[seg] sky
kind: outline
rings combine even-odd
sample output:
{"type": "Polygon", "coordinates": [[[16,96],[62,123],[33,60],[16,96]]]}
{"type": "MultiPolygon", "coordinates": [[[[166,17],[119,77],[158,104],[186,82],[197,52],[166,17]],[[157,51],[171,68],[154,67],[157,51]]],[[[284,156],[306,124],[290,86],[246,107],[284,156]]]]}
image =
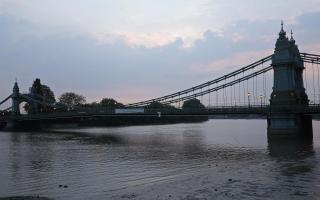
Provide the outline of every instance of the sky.
{"type": "Polygon", "coordinates": [[[84,95],[89,102],[98,101],[105,97],[113,98],[124,103],[134,102],[164,95],[207,81],[253,62],[272,53],[280,28],[281,19],[285,22],[284,26],[288,34],[292,28],[301,52],[320,54],[320,0],[271,0],[267,1],[255,0],[116,0],[0,0],[0,100],[10,94],[16,78],[22,91],[27,91],[35,78],[40,78],[43,84],[49,85],[57,97],[63,93],[72,91],[84,95]]]}

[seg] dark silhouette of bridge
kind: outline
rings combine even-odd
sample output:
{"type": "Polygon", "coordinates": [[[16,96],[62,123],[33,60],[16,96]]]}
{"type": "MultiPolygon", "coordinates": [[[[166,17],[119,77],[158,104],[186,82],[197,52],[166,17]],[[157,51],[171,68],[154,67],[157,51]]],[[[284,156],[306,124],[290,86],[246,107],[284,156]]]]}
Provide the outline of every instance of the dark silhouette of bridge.
{"type": "Polygon", "coordinates": [[[68,119],[79,120],[81,121],[99,117],[142,117],[155,116],[160,118],[166,116],[173,116],[177,117],[188,116],[233,115],[262,115],[267,116],[268,122],[268,132],[269,136],[312,136],[312,116],[320,114],[320,77],[319,73],[320,55],[305,53],[300,53],[291,30],[291,37],[288,38],[282,24],[280,33],[275,46],[274,54],[265,57],[253,63],[212,80],[196,86],[167,95],[143,101],[132,103],[126,105],[127,111],[125,109],[120,112],[114,109],[108,109],[104,107],[86,108],[79,106],[70,110],[65,106],[49,100],[44,97],[38,95],[33,91],[26,94],[20,93],[17,82],[15,82],[12,94],[0,102],[0,106],[11,99],[13,105],[1,111],[2,115],[0,120],[16,124],[33,121],[41,120],[54,123],[55,122],[68,121],[68,119]],[[206,105],[205,109],[180,109],[183,102],[197,98],[206,105]],[[154,102],[158,102],[164,104],[172,105],[176,108],[148,109],[145,107],[154,102]],[[33,114],[21,115],[20,110],[20,106],[21,102],[27,102],[33,114]],[[40,113],[38,107],[42,105],[53,107],[54,111],[50,113],[40,113]],[[10,116],[3,116],[8,111],[12,111],[10,116]],[[65,107],[64,111],[58,111],[65,107]],[[138,111],[137,108],[145,108],[138,111]]]}

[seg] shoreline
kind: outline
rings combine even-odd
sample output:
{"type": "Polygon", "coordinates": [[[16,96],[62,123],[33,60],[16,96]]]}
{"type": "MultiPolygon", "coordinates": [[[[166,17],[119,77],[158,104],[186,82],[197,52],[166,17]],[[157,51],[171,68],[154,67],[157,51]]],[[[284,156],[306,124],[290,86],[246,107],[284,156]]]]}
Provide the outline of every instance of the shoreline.
{"type": "Polygon", "coordinates": [[[36,120],[14,121],[8,122],[7,126],[1,129],[0,130],[7,131],[22,131],[27,130],[38,131],[49,128],[66,128],[89,127],[113,127],[126,126],[149,125],[162,125],[184,123],[199,123],[204,122],[209,120],[209,116],[160,116],[162,117],[154,116],[119,116],[115,117],[105,116],[103,117],[94,117],[83,119],[84,118],[73,119],[75,118],[65,119],[48,119],[36,120]]]}

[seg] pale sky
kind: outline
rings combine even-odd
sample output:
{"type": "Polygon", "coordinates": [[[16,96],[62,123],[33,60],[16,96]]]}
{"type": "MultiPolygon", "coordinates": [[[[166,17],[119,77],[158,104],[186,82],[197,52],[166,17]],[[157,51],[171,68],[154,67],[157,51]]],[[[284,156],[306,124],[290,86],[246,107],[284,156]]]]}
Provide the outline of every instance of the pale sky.
{"type": "Polygon", "coordinates": [[[280,21],[284,20],[287,33],[292,29],[301,51],[320,54],[320,0],[271,0],[267,1],[255,0],[116,0],[0,0],[0,99],[10,93],[16,77],[22,91],[27,91],[35,78],[40,78],[44,84],[49,85],[58,97],[62,92],[73,91],[86,96],[88,101],[98,101],[104,97],[111,97],[126,103],[160,96],[204,82],[271,54],[280,28],[280,21]]]}

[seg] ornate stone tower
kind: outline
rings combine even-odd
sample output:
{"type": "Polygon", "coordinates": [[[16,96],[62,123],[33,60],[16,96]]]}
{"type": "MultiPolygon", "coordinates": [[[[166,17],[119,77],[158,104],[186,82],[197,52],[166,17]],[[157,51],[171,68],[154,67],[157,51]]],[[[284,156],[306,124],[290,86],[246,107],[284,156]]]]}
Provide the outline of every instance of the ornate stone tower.
{"type": "Polygon", "coordinates": [[[303,75],[304,65],[302,60],[300,56],[300,53],[291,32],[291,37],[290,41],[286,36],[286,33],[283,29],[283,23],[279,34],[279,38],[277,40],[275,49],[274,54],[272,58],[272,64],[274,72],[274,80],[273,91],[271,97],[271,105],[275,106],[277,105],[281,106],[288,105],[308,105],[309,100],[305,92],[305,89],[303,83],[303,75]]]}
{"type": "Polygon", "coordinates": [[[18,83],[16,81],[13,88],[12,99],[12,115],[20,115],[20,101],[19,97],[20,98],[18,83]]]}
{"type": "Polygon", "coordinates": [[[291,38],[286,37],[286,33],[283,28],[283,22],[281,25],[281,30],[275,46],[275,50],[272,59],[272,65],[274,72],[274,78],[273,91],[270,98],[271,114],[268,120],[268,136],[295,136],[303,134],[305,135],[312,134],[312,122],[310,117],[306,116],[281,112],[273,112],[277,110],[289,110],[299,106],[299,107],[308,106],[309,102],[303,83],[303,74],[304,66],[303,61],[300,56],[300,53],[291,32],[291,38]],[[305,132],[311,129],[311,133],[302,133],[305,132]]]}

